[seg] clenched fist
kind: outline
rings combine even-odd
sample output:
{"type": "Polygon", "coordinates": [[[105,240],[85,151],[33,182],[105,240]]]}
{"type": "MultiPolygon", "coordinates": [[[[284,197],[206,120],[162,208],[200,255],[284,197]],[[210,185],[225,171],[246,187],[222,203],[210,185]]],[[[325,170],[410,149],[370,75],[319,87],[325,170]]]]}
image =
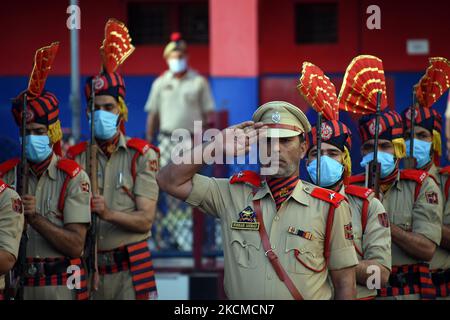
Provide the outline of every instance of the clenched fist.
{"type": "Polygon", "coordinates": [[[105,203],[104,197],[100,195],[96,195],[98,196],[93,196],[91,204],[91,208],[92,212],[97,214],[102,220],[106,220],[110,213],[110,211],[108,208],[105,203]]]}

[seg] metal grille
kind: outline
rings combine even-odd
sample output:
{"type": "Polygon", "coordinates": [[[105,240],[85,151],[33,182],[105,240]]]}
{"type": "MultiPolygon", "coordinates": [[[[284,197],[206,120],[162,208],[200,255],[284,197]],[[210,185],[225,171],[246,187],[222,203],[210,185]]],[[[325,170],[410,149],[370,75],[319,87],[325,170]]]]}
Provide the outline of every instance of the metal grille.
{"type": "Polygon", "coordinates": [[[169,15],[170,14],[169,10],[170,8],[168,4],[160,3],[129,3],[128,8],[128,27],[134,44],[138,45],[145,44],[165,44],[169,38],[171,30],[169,15]]]}
{"type": "Polygon", "coordinates": [[[209,31],[208,23],[209,25],[208,3],[197,3],[195,4],[185,4],[181,6],[180,15],[180,29],[184,37],[188,43],[207,44],[209,41],[209,31]]]}
{"type": "Polygon", "coordinates": [[[312,4],[308,3],[301,3],[295,5],[296,42],[299,44],[309,44],[332,43],[336,43],[338,39],[338,3],[316,3],[312,4]]]}

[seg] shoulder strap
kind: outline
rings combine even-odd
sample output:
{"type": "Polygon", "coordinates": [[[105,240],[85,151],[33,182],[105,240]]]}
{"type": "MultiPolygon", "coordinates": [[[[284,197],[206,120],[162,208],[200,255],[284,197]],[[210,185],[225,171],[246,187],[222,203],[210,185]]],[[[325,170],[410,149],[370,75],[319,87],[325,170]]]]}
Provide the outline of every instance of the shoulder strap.
{"type": "Polygon", "coordinates": [[[343,200],[345,200],[344,196],[338,192],[318,187],[315,187],[311,193],[312,196],[319,199],[329,203],[334,207],[338,207],[343,200]]]}
{"type": "Polygon", "coordinates": [[[64,210],[65,200],[65,195],[67,190],[68,184],[72,178],[73,178],[78,175],[81,171],[81,169],[79,165],[74,161],[69,159],[60,159],[57,164],[57,168],[62,171],[66,173],[66,177],[63,183],[60,194],[58,202],[58,209],[62,214],[64,210]]]}
{"type": "Polygon", "coordinates": [[[8,186],[4,181],[0,179],[0,194],[4,192],[6,190],[8,186]]]}
{"type": "Polygon", "coordinates": [[[0,177],[2,177],[7,173],[13,169],[20,163],[20,159],[18,158],[12,158],[0,164],[0,177]]]}
{"type": "Polygon", "coordinates": [[[450,166],[447,166],[442,168],[439,170],[440,175],[441,174],[450,174],[450,166]]]}
{"type": "Polygon", "coordinates": [[[420,170],[409,169],[405,169],[400,171],[400,179],[413,181],[417,182],[415,190],[414,201],[416,201],[420,193],[421,188],[423,183],[428,176],[429,176],[428,172],[420,170]]]}
{"type": "Polygon", "coordinates": [[[254,187],[258,188],[261,187],[261,178],[259,174],[253,171],[249,170],[244,170],[232,176],[230,180],[230,184],[241,183],[248,183],[254,187]]]}
{"type": "Polygon", "coordinates": [[[145,154],[148,150],[153,149],[157,154],[159,159],[160,155],[160,151],[157,147],[152,145],[146,141],[142,139],[134,138],[132,138],[127,141],[127,147],[136,150],[136,151],[133,157],[131,166],[131,170],[133,181],[133,183],[136,179],[137,175],[136,167],[137,165],[137,161],[140,156],[145,154]]]}
{"type": "Polygon", "coordinates": [[[273,252],[267,232],[264,223],[260,203],[260,199],[253,201],[254,207],[256,214],[256,218],[259,223],[259,232],[262,242],[266,257],[268,258],[271,264],[279,279],[284,283],[294,299],[297,300],[303,300],[303,297],[288,274],[284,269],[279,260],[277,255],[273,252]]]}
{"type": "Polygon", "coordinates": [[[361,174],[362,175],[355,175],[348,178],[348,183],[351,185],[352,184],[365,182],[365,176],[361,174]]]}
{"type": "Polygon", "coordinates": [[[446,184],[445,182],[444,188],[445,200],[447,200],[449,195],[450,183],[450,166],[445,166],[447,167],[442,168],[439,170],[439,174],[444,175],[448,176],[447,177],[446,184]]]}
{"type": "Polygon", "coordinates": [[[319,187],[315,187],[311,193],[311,197],[312,196],[319,199],[329,203],[330,204],[327,218],[325,234],[324,245],[324,255],[326,262],[325,266],[322,270],[328,265],[331,249],[331,235],[334,219],[335,209],[338,208],[341,203],[346,198],[341,194],[337,192],[319,187]]]}
{"type": "Polygon", "coordinates": [[[362,230],[362,234],[364,234],[366,229],[368,218],[369,197],[373,192],[373,190],[368,188],[362,187],[355,185],[349,185],[345,187],[345,193],[359,198],[362,200],[361,218],[362,230]]]}
{"type": "Polygon", "coordinates": [[[88,142],[84,141],[86,142],[81,142],[69,148],[66,153],[66,158],[73,160],[79,155],[86,151],[87,151],[88,146],[88,142]]]}

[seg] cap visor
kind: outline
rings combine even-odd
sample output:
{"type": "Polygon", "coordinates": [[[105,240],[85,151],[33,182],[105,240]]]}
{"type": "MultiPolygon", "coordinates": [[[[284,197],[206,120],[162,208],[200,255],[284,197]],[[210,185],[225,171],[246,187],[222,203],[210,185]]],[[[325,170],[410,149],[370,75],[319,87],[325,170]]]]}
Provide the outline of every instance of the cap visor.
{"type": "Polygon", "coordinates": [[[292,130],[286,129],[272,128],[268,128],[267,131],[267,137],[274,138],[282,138],[291,137],[295,136],[300,135],[300,132],[292,130]]]}

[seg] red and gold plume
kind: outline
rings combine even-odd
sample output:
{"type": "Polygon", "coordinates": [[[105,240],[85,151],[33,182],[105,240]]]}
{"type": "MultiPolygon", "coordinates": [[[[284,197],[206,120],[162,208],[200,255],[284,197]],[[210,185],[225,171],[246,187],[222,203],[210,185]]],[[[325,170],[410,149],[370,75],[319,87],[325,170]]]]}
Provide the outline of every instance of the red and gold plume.
{"type": "Polygon", "coordinates": [[[374,56],[368,55],[361,55],[354,58],[347,68],[339,95],[339,108],[342,110],[362,115],[375,113],[377,102],[377,92],[382,91],[381,102],[381,112],[387,107],[386,84],[382,60],[374,56]]]}
{"type": "Polygon", "coordinates": [[[105,37],[103,41],[102,45],[100,49],[103,62],[103,67],[106,72],[110,73],[115,72],[119,65],[121,65],[131,54],[135,48],[131,43],[131,38],[128,29],[125,24],[115,19],[111,18],[107,21],[105,28],[105,37]]]}
{"type": "Polygon", "coordinates": [[[429,59],[429,66],[426,71],[425,75],[420,79],[418,83],[415,87],[417,100],[422,107],[430,108],[450,87],[450,63],[447,59],[440,57],[433,57],[429,59]]]}
{"type": "Polygon", "coordinates": [[[48,46],[41,48],[36,51],[34,60],[34,64],[31,75],[29,81],[27,92],[30,98],[40,96],[43,90],[50,70],[51,70],[53,62],[56,56],[59,46],[59,42],[54,42],[48,46]]]}
{"type": "Polygon", "coordinates": [[[330,80],[323,72],[320,68],[309,62],[304,62],[302,66],[302,72],[297,89],[304,98],[318,113],[322,113],[327,120],[339,120],[339,108],[338,101],[334,84],[330,80]]]}

